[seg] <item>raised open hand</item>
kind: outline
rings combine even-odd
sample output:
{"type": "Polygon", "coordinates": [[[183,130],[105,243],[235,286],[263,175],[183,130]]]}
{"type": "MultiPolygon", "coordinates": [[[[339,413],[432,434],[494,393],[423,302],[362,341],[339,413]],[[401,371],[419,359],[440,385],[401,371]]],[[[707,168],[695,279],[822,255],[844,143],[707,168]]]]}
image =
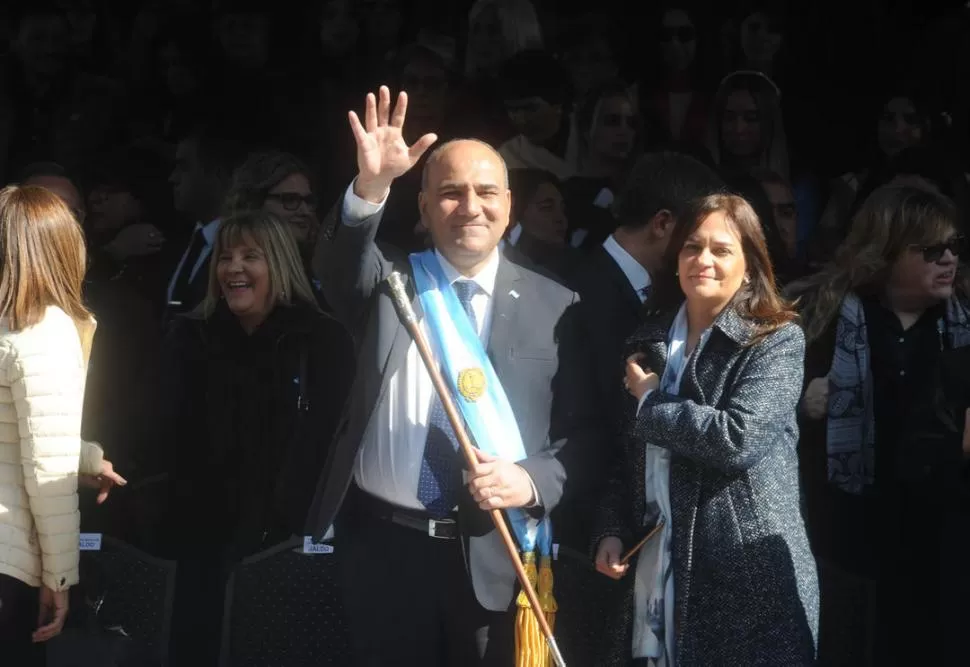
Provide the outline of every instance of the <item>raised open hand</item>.
{"type": "Polygon", "coordinates": [[[437,139],[436,134],[426,134],[409,147],[403,137],[402,132],[407,109],[407,95],[403,90],[399,93],[397,102],[392,111],[389,88],[381,85],[378,98],[372,93],[367,94],[364,125],[354,111],[347,113],[357,147],[358,175],[354,185],[354,192],[363,199],[377,203],[382,201],[393,180],[407,172],[437,139]]]}

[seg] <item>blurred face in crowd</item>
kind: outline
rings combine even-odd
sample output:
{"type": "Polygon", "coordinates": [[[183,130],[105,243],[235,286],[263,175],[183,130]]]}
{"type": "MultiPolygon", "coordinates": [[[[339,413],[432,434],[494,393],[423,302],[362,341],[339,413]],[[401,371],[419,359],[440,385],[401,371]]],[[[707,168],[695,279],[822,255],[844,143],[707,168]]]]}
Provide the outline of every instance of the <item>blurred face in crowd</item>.
{"type": "Polygon", "coordinates": [[[589,140],[591,153],[613,161],[621,161],[628,158],[633,148],[636,136],[637,117],[630,99],[622,96],[601,98],[594,112],[589,140]]]}
{"type": "Polygon", "coordinates": [[[594,36],[581,45],[568,56],[568,68],[571,75],[575,92],[580,96],[584,95],[595,87],[616,76],[618,72],[618,68],[614,59],[612,51],[605,37],[594,36]]]}
{"type": "Polygon", "coordinates": [[[52,76],[61,72],[66,64],[66,56],[69,46],[69,27],[65,16],[57,14],[26,16],[21,22],[12,48],[19,56],[27,70],[39,76],[52,76]]]}
{"type": "Polygon", "coordinates": [[[736,158],[747,158],[755,156],[760,153],[762,144],[762,129],[761,116],[756,102],[752,94],[745,90],[737,90],[730,93],[727,98],[721,121],[721,136],[724,150],[736,158]]]}
{"type": "Polygon", "coordinates": [[[719,308],[729,303],[742,284],[746,273],[746,265],[740,234],[736,226],[724,212],[717,211],[708,215],[687,239],[678,256],[678,266],[679,282],[687,300],[708,304],[713,308],[719,308]]]}
{"type": "Polygon", "coordinates": [[[893,294],[895,303],[903,303],[915,308],[928,308],[952,296],[959,255],[964,254],[965,241],[952,229],[941,238],[929,240],[922,244],[909,246],[901,253],[892,266],[886,289],[893,294]]]}
{"type": "MultiPolygon", "coordinates": [[[[220,191],[220,183],[214,175],[207,174],[198,154],[197,142],[192,139],[184,139],[177,145],[174,169],[168,181],[173,185],[173,202],[176,211],[193,216],[208,215],[214,199],[220,191]]],[[[205,223],[210,221],[195,220],[194,222],[201,222],[205,223]]]]}
{"type": "Polygon", "coordinates": [[[90,228],[95,232],[117,231],[131,223],[137,222],[141,215],[141,204],[129,191],[122,187],[106,185],[98,185],[93,188],[88,197],[88,217],[90,228]]]}
{"type": "Polygon", "coordinates": [[[352,10],[350,0],[324,0],[322,7],[319,36],[322,48],[327,55],[334,56],[341,56],[351,52],[358,40],[360,29],[359,24],[352,10]]]}
{"type": "Polygon", "coordinates": [[[565,245],[568,225],[563,197],[558,187],[551,183],[542,183],[537,189],[522,212],[519,224],[532,236],[547,243],[559,246],[565,245]]]}
{"type": "Polygon", "coordinates": [[[79,191],[71,180],[62,176],[48,175],[36,175],[25,180],[23,184],[45,188],[63,200],[71,210],[78,222],[83,224],[86,217],[86,209],[79,191]]]}
{"type": "Polygon", "coordinates": [[[317,203],[309,182],[305,174],[295,173],[285,178],[270,190],[263,205],[264,210],[273,214],[288,225],[292,234],[298,245],[302,247],[307,244],[317,224],[316,211],[317,203]]]}
{"type": "Polygon", "coordinates": [[[503,32],[503,26],[497,10],[493,5],[481,11],[469,27],[469,51],[474,54],[476,62],[485,70],[496,70],[509,56],[503,32]]]}
{"type": "Polygon", "coordinates": [[[684,72],[690,67],[696,54],[696,29],[688,14],[680,9],[670,9],[665,12],[662,21],[660,39],[662,57],[667,70],[672,73],[684,72]]]}
{"type": "Polygon", "coordinates": [[[787,185],[781,183],[765,182],[763,188],[772,206],[776,226],[790,258],[797,255],[797,212],[793,193],[787,185]]]}
{"type": "Polygon", "coordinates": [[[373,0],[366,12],[366,31],[369,44],[387,46],[398,43],[403,20],[400,3],[396,0],[373,0]]]}
{"type": "Polygon", "coordinates": [[[422,223],[428,230],[435,246],[452,265],[461,270],[471,269],[485,262],[499,243],[509,223],[511,200],[504,163],[494,151],[474,141],[458,141],[447,146],[427,164],[426,181],[419,196],[419,205],[422,223]]]}
{"type": "Polygon", "coordinates": [[[888,157],[892,157],[904,149],[919,145],[923,139],[923,130],[917,110],[911,100],[903,97],[898,97],[890,100],[883,109],[878,122],[878,140],[881,151],[888,157]]]}
{"type": "Polygon", "coordinates": [[[216,275],[223,296],[230,310],[247,330],[252,330],[264,321],[271,311],[274,304],[270,294],[269,268],[265,254],[249,236],[244,236],[239,244],[222,249],[217,259],[216,275]]]}
{"type": "Polygon", "coordinates": [[[779,27],[765,14],[761,12],[755,12],[747,17],[741,24],[741,46],[746,59],[750,65],[755,66],[770,64],[778,53],[782,43],[782,35],[779,27]]]}
{"type": "Polygon", "coordinates": [[[506,100],[505,104],[507,112],[512,123],[516,130],[534,144],[542,144],[553,138],[560,129],[562,118],[562,106],[558,104],[552,104],[540,97],[530,97],[521,99],[506,100]]]}
{"type": "Polygon", "coordinates": [[[268,29],[267,20],[264,15],[256,13],[229,13],[219,19],[216,28],[218,40],[225,54],[231,61],[246,67],[261,67],[265,65],[268,57],[268,29]]]}
{"type": "Polygon", "coordinates": [[[401,73],[401,89],[408,92],[408,115],[409,125],[414,124],[415,140],[420,135],[439,127],[449,109],[449,84],[447,72],[436,58],[418,51],[404,66],[401,73]]]}
{"type": "Polygon", "coordinates": [[[198,80],[193,67],[187,62],[177,43],[171,42],[162,46],[158,54],[158,67],[170,94],[177,98],[186,96],[195,91],[198,85],[198,80]]]}

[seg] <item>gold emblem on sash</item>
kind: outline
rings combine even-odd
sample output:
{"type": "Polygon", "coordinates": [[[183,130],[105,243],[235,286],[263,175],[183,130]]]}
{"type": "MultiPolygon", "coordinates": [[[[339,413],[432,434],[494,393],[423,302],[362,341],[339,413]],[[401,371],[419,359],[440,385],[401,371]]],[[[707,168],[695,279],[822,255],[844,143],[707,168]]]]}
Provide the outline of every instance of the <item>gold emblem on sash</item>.
{"type": "Polygon", "coordinates": [[[457,383],[459,391],[464,398],[472,402],[476,401],[484,395],[486,387],[486,378],[482,368],[469,368],[459,372],[457,383]]]}

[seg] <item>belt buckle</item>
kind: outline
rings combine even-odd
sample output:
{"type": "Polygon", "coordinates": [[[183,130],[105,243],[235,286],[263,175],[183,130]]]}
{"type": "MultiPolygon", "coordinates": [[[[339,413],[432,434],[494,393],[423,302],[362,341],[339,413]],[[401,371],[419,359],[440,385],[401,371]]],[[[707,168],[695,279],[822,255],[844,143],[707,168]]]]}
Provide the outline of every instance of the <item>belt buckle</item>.
{"type": "Polygon", "coordinates": [[[437,527],[439,524],[444,525],[454,525],[454,520],[440,520],[428,519],[428,535],[433,538],[438,539],[443,539],[447,540],[453,538],[449,536],[439,536],[437,533],[437,527]]]}

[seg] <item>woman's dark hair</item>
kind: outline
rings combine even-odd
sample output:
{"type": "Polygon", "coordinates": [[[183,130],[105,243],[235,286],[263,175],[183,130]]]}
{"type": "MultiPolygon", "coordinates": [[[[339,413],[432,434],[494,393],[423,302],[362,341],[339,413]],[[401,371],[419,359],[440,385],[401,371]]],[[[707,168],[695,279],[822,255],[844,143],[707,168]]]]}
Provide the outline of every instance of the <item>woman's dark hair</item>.
{"type": "Polygon", "coordinates": [[[901,176],[917,176],[937,188],[941,194],[951,199],[956,206],[958,227],[962,231],[966,231],[966,207],[968,203],[968,186],[966,176],[956,160],[943,150],[927,146],[919,146],[902,150],[879,169],[873,171],[861,185],[855,199],[846,223],[855,218],[871,194],[901,176]]]}
{"type": "Polygon", "coordinates": [[[748,278],[735,295],[731,307],[735,308],[739,315],[753,324],[756,334],[754,342],[798,318],[793,305],[779,293],[761,222],[751,205],[742,197],[732,194],[715,194],[696,200],[685,213],[683,223],[676,227],[668,245],[663,270],[654,278],[654,287],[647,305],[648,309],[669,312],[678,309],[685,297],[677,273],[679,255],[688,239],[709,216],[715,213],[723,213],[733,224],[740,238],[748,278]]]}
{"type": "Polygon", "coordinates": [[[250,154],[235,171],[223,206],[225,217],[261,209],[270,190],[287,178],[295,174],[303,174],[312,185],[313,179],[309,169],[302,160],[292,154],[280,151],[266,151],[250,154]]]}
{"type": "Polygon", "coordinates": [[[510,169],[509,174],[510,189],[512,194],[512,218],[513,224],[521,218],[530,201],[541,186],[545,184],[551,184],[561,191],[562,185],[560,180],[552,173],[541,169],[531,168],[510,169]]]}
{"type": "Polygon", "coordinates": [[[747,200],[760,220],[766,243],[776,276],[783,284],[788,276],[788,266],[792,258],[788,256],[774,217],[774,210],[761,181],[748,172],[733,172],[724,175],[729,191],[747,200]]]}

